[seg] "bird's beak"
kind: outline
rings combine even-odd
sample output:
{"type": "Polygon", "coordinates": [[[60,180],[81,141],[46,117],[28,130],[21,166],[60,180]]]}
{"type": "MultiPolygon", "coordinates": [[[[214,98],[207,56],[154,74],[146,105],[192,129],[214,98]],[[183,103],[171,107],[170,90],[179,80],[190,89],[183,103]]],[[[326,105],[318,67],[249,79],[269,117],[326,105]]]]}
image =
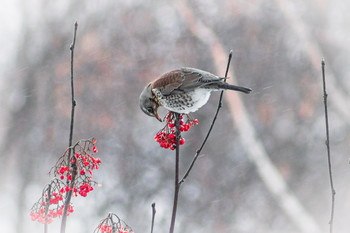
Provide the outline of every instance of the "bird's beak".
{"type": "Polygon", "coordinates": [[[155,110],[154,115],[156,118],[157,119],[161,122],[162,122],[162,120],[157,111],[156,112],[155,110]]]}

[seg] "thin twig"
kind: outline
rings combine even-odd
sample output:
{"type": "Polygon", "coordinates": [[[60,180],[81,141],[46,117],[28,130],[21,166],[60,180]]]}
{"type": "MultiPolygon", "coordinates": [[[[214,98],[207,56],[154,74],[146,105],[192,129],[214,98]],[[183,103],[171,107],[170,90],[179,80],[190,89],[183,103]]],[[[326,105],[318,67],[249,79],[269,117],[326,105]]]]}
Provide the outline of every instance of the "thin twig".
{"type": "MultiPolygon", "coordinates": [[[[76,102],[74,94],[74,52],[76,39],[76,35],[78,26],[77,22],[75,22],[74,34],[73,41],[70,47],[71,53],[71,99],[72,103],[71,116],[70,128],[69,141],[69,149],[72,146],[73,134],[74,121],[74,117],[76,102]]],[[[70,150],[71,153],[71,150],[71,148],[70,150]]]]}
{"type": "MultiPolygon", "coordinates": [[[[74,153],[74,149],[72,147],[73,134],[74,122],[74,117],[76,102],[74,96],[74,75],[73,77],[74,71],[74,52],[76,37],[77,32],[78,24],[76,21],[75,23],[73,41],[70,47],[71,53],[71,98],[72,102],[71,115],[70,129],[69,138],[69,153],[67,159],[67,166],[70,167],[70,162],[72,154],[72,150],[74,153]]],[[[64,209],[62,217],[61,226],[61,233],[65,233],[67,217],[68,206],[69,206],[72,194],[72,190],[71,190],[67,192],[66,196],[64,209]]],[[[76,175],[76,171],[77,169],[75,164],[74,163],[73,170],[72,179],[70,182],[70,186],[72,189],[75,179],[76,175]]]]}
{"type": "Polygon", "coordinates": [[[156,210],[155,205],[157,204],[153,203],[152,204],[152,218],[151,229],[151,233],[153,233],[154,225],[156,210]]]}
{"type": "Polygon", "coordinates": [[[324,102],[325,115],[326,135],[326,140],[325,142],[327,149],[328,166],[330,182],[331,194],[331,212],[329,224],[330,226],[330,233],[334,232],[333,231],[334,210],[335,202],[335,194],[336,194],[333,183],[333,179],[331,161],[330,147],[329,138],[329,129],[328,116],[328,112],[327,99],[328,95],[326,91],[326,87],[325,68],[325,63],[324,58],[321,63],[322,65],[322,70],[323,86],[323,90],[324,96],[323,94],[324,102]]]}
{"type": "Polygon", "coordinates": [[[175,116],[176,137],[176,141],[175,158],[175,184],[174,198],[172,214],[170,228],[170,233],[173,233],[174,231],[175,222],[177,209],[178,201],[178,197],[180,185],[179,180],[179,154],[180,148],[179,141],[181,136],[180,131],[180,114],[178,113],[173,113],[175,116]]]}
{"type": "MultiPolygon", "coordinates": [[[[195,155],[188,169],[183,177],[180,181],[179,183],[181,184],[185,181],[192,169],[202,150],[207,141],[215,123],[220,109],[222,106],[223,92],[225,91],[221,91],[220,95],[217,109],[210,127],[206,136],[202,144],[198,150],[197,150],[195,155]]],[[[233,51],[231,50],[229,54],[228,61],[225,74],[225,78],[228,78],[227,77],[228,73],[230,64],[231,63],[232,55],[233,51]]],[[[224,81],[226,82],[226,79],[224,81]]]]}

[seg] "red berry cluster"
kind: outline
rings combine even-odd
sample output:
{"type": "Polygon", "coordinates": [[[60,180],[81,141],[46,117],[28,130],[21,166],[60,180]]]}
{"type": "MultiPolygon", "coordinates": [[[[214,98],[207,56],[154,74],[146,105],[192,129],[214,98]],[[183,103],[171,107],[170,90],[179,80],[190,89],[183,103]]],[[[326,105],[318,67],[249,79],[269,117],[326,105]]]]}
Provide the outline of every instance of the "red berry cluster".
{"type": "MultiPolygon", "coordinates": [[[[166,116],[166,124],[162,130],[161,130],[155,135],[154,140],[157,141],[162,148],[174,150],[176,147],[176,135],[177,129],[175,123],[175,116],[173,113],[169,112],[166,116]]],[[[196,119],[192,119],[192,117],[186,114],[181,114],[180,116],[180,120],[179,125],[180,123],[179,131],[184,132],[188,131],[192,126],[199,124],[199,121],[196,119]],[[184,121],[184,116],[186,116],[186,121],[184,121]]],[[[185,140],[180,133],[179,144],[180,145],[181,145],[185,144],[185,140]]]]}
{"type": "Polygon", "coordinates": [[[55,175],[58,175],[60,179],[65,181],[71,184],[64,187],[61,191],[64,192],[72,191],[76,197],[79,194],[85,198],[89,192],[93,190],[93,188],[91,185],[92,181],[93,169],[99,169],[101,162],[100,158],[93,157],[93,154],[99,152],[95,144],[97,140],[93,139],[90,140],[82,140],[77,143],[74,148],[75,153],[67,164],[68,153],[69,155],[69,149],[65,152],[57,166],[55,168],[55,175]]]}
{"type": "Polygon", "coordinates": [[[122,226],[117,229],[118,230],[113,229],[113,226],[107,225],[102,225],[100,226],[99,227],[99,232],[102,233],[133,233],[133,231],[130,231],[122,226]]]}
{"type": "MultiPolygon", "coordinates": [[[[170,133],[161,131],[159,132],[158,132],[154,138],[155,142],[156,140],[162,148],[174,150],[176,147],[176,134],[174,133],[170,133]]],[[[185,143],[185,139],[181,137],[179,140],[179,145],[183,145],[185,143]]]]}
{"type": "MultiPolygon", "coordinates": [[[[44,192],[42,196],[37,203],[35,203],[30,214],[33,221],[38,221],[42,223],[48,223],[52,222],[53,218],[62,216],[64,214],[65,198],[67,192],[72,192],[72,195],[76,197],[79,196],[86,197],[89,193],[95,189],[91,186],[96,183],[92,180],[93,170],[95,169],[99,169],[101,162],[100,158],[95,158],[93,155],[98,152],[95,139],[90,139],[88,140],[80,140],[72,147],[67,149],[65,153],[61,157],[53,168],[52,168],[55,178],[44,192]],[[71,158],[69,155],[72,153],[71,158]]],[[[73,206],[69,204],[67,210],[67,216],[74,211],[73,206]]]]}
{"type": "MultiPolygon", "coordinates": [[[[52,183],[44,189],[44,193],[37,203],[35,203],[31,210],[30,215],[33,221],[37,221],[41,223],[51,223],[53,220],[53,218],[60,217],[62,216],[65,208],[63,195],[65,191],[66,192],[64,188],[59,189],[63,185],[62,181],[56,179],[52,181],[52,183]]],[[[73,205],[68,205],[66,216],[67,216],[74,211],[73,205]]]]}
{"type": "Polygon", "coordinates": [[[115,214],[111,213],[105,218],[101,222],[95,230],[94,233],[133,233],[133,230],[123,221],[115,214]]]}
{"type": "Polygon", "coordinates": [[[77,197],[79,193],[80,196],[86,197],[89,192],[94,190],[90,183],[83,183],[77,187],[75,187],[71,188],[70,186],[66,185],[66,186],[61,188],[60,191],[61,198],[63,198],[62,196],[65,192],[72,191],[75,197],[77,197]]]}
{"type": "MultiPolygon", "coordinates": [[[[52,209],[48,210],[48,213],[46,218],[45,215],[45,208],[44,206],[38,209],[39,210],[35,212],[31,212],[30,214],[32,221],[37,221],[41,223],[49,223],[53,222],[53,218],[60,217],[63,215],[64,206],[63,204],[60,208],[56,209],[52,209]]],[[[74,209],[72,205],[69,205],[68,208],[67,212],[67,216],[74,211],[74,209]]]]}
{"type": "MultiPolygon", "coordinates": [[[[92,191],[93,191],[93,187],[88,183],[83,183],[83,184],[79,186],[79,194],[84,197],[86,197],[89,192],[92,191]]],[[[76,195],[77,197],[77,194],[76,195]]]]}

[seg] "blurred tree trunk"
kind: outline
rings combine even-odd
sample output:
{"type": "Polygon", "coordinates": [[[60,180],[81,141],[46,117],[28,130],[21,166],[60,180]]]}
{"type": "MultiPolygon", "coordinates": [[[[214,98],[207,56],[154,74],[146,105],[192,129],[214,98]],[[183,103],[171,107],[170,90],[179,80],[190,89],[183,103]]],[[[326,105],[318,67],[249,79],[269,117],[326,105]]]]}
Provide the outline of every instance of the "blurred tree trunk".
{"type": "MultiPolygon", "coordinates": [[[[270,159],[262,143],[257,136],[254,128],[252,124],[239,94],[235,92],[227,92],[226,94],[228,103],[231,111],[232,121],[238,129],[239,135],[242,143],[250,160],[254,163],[261,179],[289,218],[293,221],[300,230],[305,233],[320,233],[321,231],[313,218],[303,206],[298,199],[289,189],[287,184],[278,170],[270,159]]],[[[216,67],[217,72],[224,69],[225,62],[224,59],[227,55],[220,41],[212,30],[204,25],[198,18],[196,18],[188,5],[186,0],[179,0],[175,3],[179,13],[194,35],[201,41],[211,48],[211,55],[216,67]]],[[[228,81],[235,85],[236,80],[234,74],[231,70],[228,81]]]]}

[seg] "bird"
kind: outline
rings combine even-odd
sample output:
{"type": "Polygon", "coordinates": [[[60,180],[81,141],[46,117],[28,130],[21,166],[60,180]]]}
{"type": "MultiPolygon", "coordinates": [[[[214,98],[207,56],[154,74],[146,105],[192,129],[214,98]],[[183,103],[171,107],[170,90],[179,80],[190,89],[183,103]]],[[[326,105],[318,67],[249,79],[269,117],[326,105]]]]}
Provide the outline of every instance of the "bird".
{"type": "Polygon", "coordinates": [[[231,90],[237,91],[249,94],[253,90],[246,87],[231,85],[225,82],[226,78],[217,76],[209,72],[194,68],[184,67],[167,72],[161,75],[153,81],[147,84],[141,93],[139,99],[139,104],[142,111],[147,115],[155,118],[162,122],[162,120],[158,113],[158,108],[162,106],[169,111],[181,114],[188,114],[196,111],[208,102],[211,91],[231,90]]]}

